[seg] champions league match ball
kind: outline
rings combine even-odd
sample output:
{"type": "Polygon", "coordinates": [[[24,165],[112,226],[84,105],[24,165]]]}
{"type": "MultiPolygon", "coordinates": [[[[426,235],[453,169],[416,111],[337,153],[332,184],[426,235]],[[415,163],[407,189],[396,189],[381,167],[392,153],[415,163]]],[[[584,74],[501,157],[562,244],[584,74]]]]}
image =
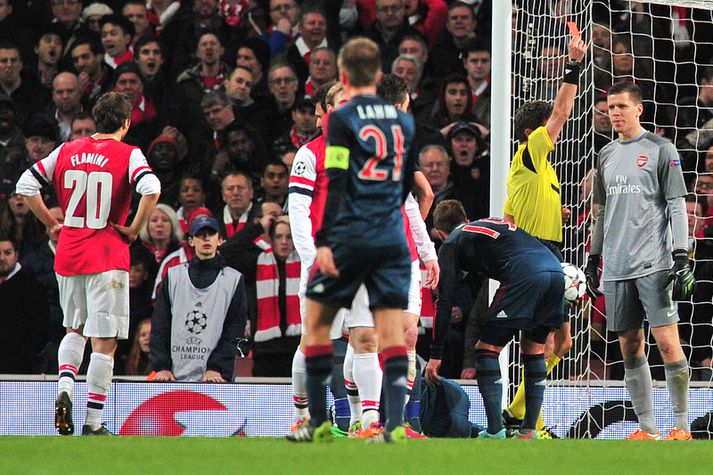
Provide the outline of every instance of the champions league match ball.
{"type": "Polygon", "coordinates": [[[568,304],[575,304],[583,297],[586,292],[586,278],[582,270],[576,266],[569,263],[563,262],[561,264],[565,279],[565,285],[564,298],[568,304]]]}

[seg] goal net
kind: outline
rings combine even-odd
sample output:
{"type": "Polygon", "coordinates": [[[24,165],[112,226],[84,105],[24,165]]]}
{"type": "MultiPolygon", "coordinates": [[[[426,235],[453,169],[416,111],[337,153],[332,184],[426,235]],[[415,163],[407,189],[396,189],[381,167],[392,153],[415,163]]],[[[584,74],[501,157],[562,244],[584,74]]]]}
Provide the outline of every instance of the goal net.
{"type": "MultiPolygon", "coordinates": [[[[644,99],[643,125],[649,130],[668,138],[678,146],[689,191],[690,246],[698,288],[691,301],[679,304],[680,332],[692,371],[692,381],[711,381],[710,361],[713,344],[713,306],[711,299],[713,283],[713,224],[704,229],[713,214],[713,76],[713,2],[701,0],[643,1],[565,0],[513,1],[512,64],[512,115],[524,103],[531,100],[554,101],[567,59],[568,21],[575,21],[589,47],[574,108],[550,157],[560,180],[562,201],[572,214],[564,225],[565,260],[581,267],[585,264],[592,221],[589,213],[591,201],[591,174],[598,152],[613,136],[606,112],[606,89],[617,81],[633,81],[641,87],[644,99]],[[710,89],[702,94],[711,101],[704,105],[699,98],[701,77],[710,89]]],[[[572,386],[580,388],[580,397],[594,400],[593,391],[622,386],[623,364],[616,335],[607,331],[603,300],[592,305],[589,301],[570,312],[573,342],[571,350],[549,377],[550,386],[572,386]]],[[[624,390],[619,401],[610,401],[595,411],[589,411],[578,424],[572,424],[571,415],[565,415],[556,398],[548,397],[544,408],[545,424],[552,426],[566,426],[567,430],[556,430],[557,434],[573,437],[595,437],[616,421],[636,421],[624,390]]],[[[647,327],[647,351],[654,381],[665,382],[663,364],[647,327]]],[[[518,351],[515,346],[510,367],[511,395],[521,378],[518,351]]],[[[668,419],[659,419],[662,428],[671,427],[668,419]]],[[[666,410],[657,410],[664,416],[669,413],[666,399],[666,410]]]]}

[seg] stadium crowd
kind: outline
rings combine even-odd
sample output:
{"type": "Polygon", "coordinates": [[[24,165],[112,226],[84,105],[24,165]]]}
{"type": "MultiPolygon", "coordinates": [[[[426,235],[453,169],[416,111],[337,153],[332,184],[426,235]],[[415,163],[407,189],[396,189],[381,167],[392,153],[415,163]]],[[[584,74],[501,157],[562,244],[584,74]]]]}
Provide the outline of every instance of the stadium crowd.
{"type": "MultiPolygon", "coordinates": [[[[296,151],[319,133],[313,97],[319,88],[337,78],[336,54],[344,40],[365,35],[380,46],[383,71],[401,77],[409,86],[419,165],[436,197],[425,223],[437,247],[440,241],[433,229],[432,211],[443,199],[461,200],[470,221],[488,217],[490,189],[491,2],[487,0],[107,0],[102,3],[76,0],[0,1],[0,303],[6,330],[0,350],[0,373],[57,373],[57,348],[64,334],[53,265],[56,243],[13,190],[21,173],[62,143],[97,132],[90,111],[101,93],[118,90],[132,101],[131,126],[125,141],[141,148],[162,184],[161,200],[131,250],[129,339],[119,343],[115,375],[148,375],[154,370],[150,349],[151,320],[164,277],[172,266],[192,260],[194,251],[186,239],[195,220],[215,217],[224,243],[219,251],[227,263],[245,276],[248,322],[243,335],[249,344],[241,347],[254,363],[245,375],[288,376],[299,339],[299,303],[289,282],[299,261],[291,236],[288,209],[288,181],[296,151]],[[269,297],[257,292],[267,283],[274,289],[269,297]]],[[[713,59],[711,21],[693,26],[692,9],[612,2],[626,12],[616,18],[595,8],[592,56],[595,89],[600,93],[619,80],[634,81],[642,88],[646,106],[642,124],[678,145],[687,182],[690,251],[698,286],[692,300],[679,305],[681,334],[696,378],[709,380],[713,363],[713,59]],[[686,40],[674,43],[653,33],[673,30],[686,40]],[[698,85],[673,91],[673,83],[698,85]],[[693,48],[699,34],[709,42],[693,48]]],[[[458,284],[440,375],[450,378],[474,378],[476,314],[487,308],[479,282],[458,284]]],[[[566,62],[566,48],[549,45],[538,53],[541,98],[553,100],[566,62]]],[[[581,238],[590,231],[591,170],[583,169],[572,179],[580,202],[566,203],[581,238]]],[[[596,152],[613,138],[603,94],[595,101],[594,116],[581,119],[590,127],[596,152]]],[[[418,353],[427,361],[435,308],[432,292],[424,287],[418,353]]],[[[613,361],[622,360],[615,345],[595,341],[593,349],[613,361]]],[[[590,323],[605,333],[604,304],[596,301],[590,323]]],[[[47,190],[48,207],[59,221],[62,211],[47,190]]],[[[612,365],[609,377],[622,377],[612,365]]]]}

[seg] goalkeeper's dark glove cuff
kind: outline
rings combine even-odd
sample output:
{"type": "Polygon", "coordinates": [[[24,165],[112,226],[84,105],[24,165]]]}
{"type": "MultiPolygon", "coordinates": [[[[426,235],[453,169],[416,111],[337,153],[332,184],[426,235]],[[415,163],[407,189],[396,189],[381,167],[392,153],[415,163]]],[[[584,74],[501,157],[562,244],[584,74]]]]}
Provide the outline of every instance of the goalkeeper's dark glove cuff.
{"type": "Polygon", "coordinates": [[[600,282],[598,272],[600,261],[600,255],[590,255],[588,258],[584,273],[585,273],[586,280],[587,292],[591,299],[593,300],[602,295],[602,293],[599,289],[600,282]]]}

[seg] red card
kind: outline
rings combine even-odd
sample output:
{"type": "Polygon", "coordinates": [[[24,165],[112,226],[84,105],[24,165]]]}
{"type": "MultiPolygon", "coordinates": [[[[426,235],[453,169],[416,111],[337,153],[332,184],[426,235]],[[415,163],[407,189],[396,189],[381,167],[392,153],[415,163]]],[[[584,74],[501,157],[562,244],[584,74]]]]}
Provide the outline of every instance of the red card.
{"type": "Polygon", "coordinates": [[[575,22],[569,21],[568,20],[567,25],[569,28],[570,32],[573,37],[579,37],[580,33],[577,26],[575,22]]]}

